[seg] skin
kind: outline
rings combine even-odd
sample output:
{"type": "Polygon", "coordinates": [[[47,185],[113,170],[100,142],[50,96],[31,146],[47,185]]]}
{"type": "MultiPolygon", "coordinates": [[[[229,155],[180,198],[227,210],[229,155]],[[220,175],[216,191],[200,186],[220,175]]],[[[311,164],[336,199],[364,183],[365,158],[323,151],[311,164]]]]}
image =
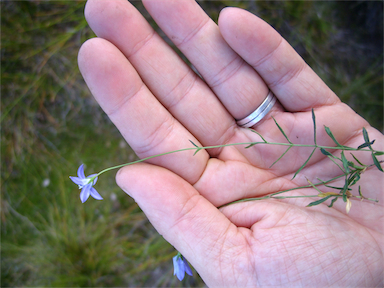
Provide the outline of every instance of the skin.
{"type": "MultiPolygon", "coordinates": [[[[325,132],[322,125],[328,126],[341,144],[356,147],[363,143],[362,128],[366,127],[371,139],[377,139],[372,148],[383,151],[384,136],[340,100],[311,69],[285,40],[269,25],[251,13],[237,8],[227,8],[222,11],[217,25],[203,12],[195,1],[143,1],[146,8],[160,27],[197,69],[205,81],[197,76],[155,32],[138,11],[126,0],[88,0],[85,11],[86,19],[98,37],[88,40],[81,48],[78,59],[81,72],[93,95],[140,158],[191,146],[189,140],[204,146],[243,142],[260,141],[260,137],[249,130],[237,126],[235,120],[247,116],[261,104],[271,88],[279,102],[265,118],[253,127],[268,141],[287,142],[272,120],[272,115],[294,143],[313,144],[312,107],[316,116],[318,145],[335,145],[325,132]]],[[[291,181],[293,175],[309,156],[311,149],[293,147],[274,167],[268,168],[286,148],[277,146],[257,145],[247,149],[241,146],[202,150],[193,156],[194,151],[175,153],[121,169],[116,176],[117,184],[135,200],[161,235],[186,257],[208,286],[230,287],[289,286],[324,287],[383,286],[383,222],[383,173],[375,169],[367,169],[359,182],[364,196],[377,199],[379,203],[352,200],[351,212],[347,214],[343,200],[337,201],[333,208],[328,208],[329,201],[317,206],[305,208],[314,198],[254,201],[231,205],[218,209],[221,205],[247,197],[257,197],[286,189],[308,184],[307,179],[315,183],[317,177],[326,180],[341,174],[340,169],[321,153],[315,153],[306,167],[291,181]]],[[[316,195],[315,189],[302,189],[283,195],[316,195]]],[[[354,153],[362,163],[371,164],[372,159],[369,153],[354,153]]],[[[342,180],[332,185],[344,185],[342,180]]],[[[328,188],[321,187],[321,191],[328,192],[328,188]]],[[[350,153],[346,153],[347,159],[352,159],[350,153]]]]}

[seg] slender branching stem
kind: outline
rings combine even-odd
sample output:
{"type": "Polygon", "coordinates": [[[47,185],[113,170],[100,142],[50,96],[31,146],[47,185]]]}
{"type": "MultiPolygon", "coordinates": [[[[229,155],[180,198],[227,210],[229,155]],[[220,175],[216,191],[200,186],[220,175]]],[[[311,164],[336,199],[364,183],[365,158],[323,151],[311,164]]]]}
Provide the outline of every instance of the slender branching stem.
{"type": "Polygon", "coordinates": [[[371,146],[376,140],[371,141],[365,128],[363,128],[364,143],[356,148],[341,145],[332,133],[329,127],[324,126],[326,132],[333,141],[336,146],[325,146],[317,144],[316,133],[316,121],[314,112],[312,109],[312,117],[314,129],[314,144],[295,144],[289,139],[287,135],[275,119],[273,119],[280,131],[289,143],[269,142],[256,131],[251,129],[251,131],[259,135],[262,141],[254,142],[244,142],[200,147],[191,141],[193,147],[186,148],[162,153],[131,162],[107,168],[101,171],[89,179],[92,181],[97,177],[106,172],[126,166],[146,161],[158,157],[185,151],[195,151],[193,156],[201,150],[205,150],[233,146],[247,146],[244,148],[249,148],[256,145],[275,145],[288,147],[285,151],[270,167],[271,167],[287,154],[292,147],[304,147],[313,148],[312,152],[302,166],[297,170],[292,179],[305,167],[316,150],[320,150],[322,154],[329,158],[332,162],[340,168],[343,174],[324,181],[320,179],[318,183],[314,184],[309,181],[309,185],[306,185],[272,193],[264,196],[237,200],[222,206],[223,207],[232,204],[250,201],[269,199],[303,198],[320,197],[320,199],[309,204],[308,206],[315,206],[331,198],[332,202],[329,206],[330,208],[338,198],[342,198],[344,202],[347,202],[347,212],[349,212],[350,205],[349,198],[352,198],[377,202],[377,200],[364,197],[359,186],[359,196],[350,194],[351,186],[356,184],[360,179],[360,175],[373,166],[375,166],[378,170],[383,171],[381,164],[383,161],[378,161],[377,156],[384,155],[384,151],[376,151],[371,146]],[[348,161],[344,153],[346,151],[362,151],[371,153],[374,164],[368,165],[363,164],[352,154],[353,157],[358,164],[348,161]],[[318,195],[303,195],[283,196],[279,195],[287,192],[306,188],[313,188],[318,191],[318,195]],[[334,187],[327,184],[341,178],[345,179],[343,187],[334,187]],[[328,188],[335,189],[339,191],[338,193],[329,192],[323,193],[316,187],[323,186],[328,188]],[[342,150],[339,158],[328,151],[342,150]]]}

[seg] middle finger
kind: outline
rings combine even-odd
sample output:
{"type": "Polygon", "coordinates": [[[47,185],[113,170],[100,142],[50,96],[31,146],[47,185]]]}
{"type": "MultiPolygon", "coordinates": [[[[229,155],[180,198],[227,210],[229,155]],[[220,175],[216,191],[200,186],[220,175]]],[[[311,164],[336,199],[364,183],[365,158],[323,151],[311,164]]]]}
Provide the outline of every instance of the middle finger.
{"type": "Polygon", "coordinates": [[[194,65],[207,83],[230,113],[236,119],[241,119],[248,115],[263,102],[268,93],[268,87],[258,73],[240,57],[232,49],[223,38],[217,25],[200,7],[195,0],[182,1],[176,0],[162,0],[154,1],[148,0],[143,0],[144,5],[156,22],[173,42],[194,65]]]}
{"type": "Polygon", "coordinates": [[[111,0],[107,1],[89,0],[86,7],[85,14],[88,22],[97,35],[111,42],[122,51],[129,61],[136,69],[147,86],[158,99],[172,114],[182,124],[205,146],[226,143],[236,129],[231,129],[237,127],[233,118],[212,92],[210,88],[200,79],[165,41],[157,34],[138,11],[128,2],[124,0],[111,0]]]}

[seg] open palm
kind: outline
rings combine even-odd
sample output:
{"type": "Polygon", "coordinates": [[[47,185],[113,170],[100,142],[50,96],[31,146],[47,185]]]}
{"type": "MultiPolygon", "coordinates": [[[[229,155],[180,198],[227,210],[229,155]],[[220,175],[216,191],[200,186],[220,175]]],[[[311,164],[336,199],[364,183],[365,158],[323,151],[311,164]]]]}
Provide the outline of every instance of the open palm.
{"type": "MultiPolygon", "coordinates": [[[[146,8],[161,28],[199,72],[201,78],[181,59],[151,27],[135,8],[124,0],[88,0],[85,13],[87,20],[98,37],[85,42],[79,53],[79,67],[91,91],[101,106],[140,158],[192,146],[190,140],[199,145],[208,146],[262,140],[258,134],[236,125],[236,119],[244,118],[258,107],[271,89],[279,102],[265,118],[253,127],[269,142],[287,142],[272,118],[276,120],[293,143],[313,144],[314,139],[311,109],[315,110],[317,125],[317,144],[330,146],[335,145],[321,127],[328,126],[341,144],[356,147],[363,142],[361,131],[364,126],[372,139],[377,139],[374,148],[381,150],[384,137],[340,100],[305,63],[287,42],[265,22],[248,12],[235,8],[228,8],[221,12],[218,26],[206,15],[194,1],[144,1],[146,8]]],[[[380,204],[353,201],[351,212],[347,216],[344,202],[338,200],[332,209],[323,204],[309,208],[303,208],[312,200],[294,199],[252,201],[216,208],[236,200],[263,195],[308,184],[307,180],[318,182],[317,178],[326,180],[341,174],[340,169],[322,154],[316,152],[303,170],[292,181],[292,176],[308,157],[312,149],[293,147],[274,167],[269,166],[287,149],[280,146],[256,145],[246,149],[244,145],[202,150],[195,155],[191,150],[159,157],[145,163],[130,166],[118,171],[117,180],[119,186],[135,199],[157,230],[187,258],[209,286],[355,286],[379,286],[383,284],[383,185],[381,172],[368,168],[359,183],[366,197],[378,199],[380,204]]],[[[368,165],[373,161],[369,155],[356,153],[360,160],[368,165]]],[[[294,195],[315,195],[314,189],[302,189],[294,195]]]]}

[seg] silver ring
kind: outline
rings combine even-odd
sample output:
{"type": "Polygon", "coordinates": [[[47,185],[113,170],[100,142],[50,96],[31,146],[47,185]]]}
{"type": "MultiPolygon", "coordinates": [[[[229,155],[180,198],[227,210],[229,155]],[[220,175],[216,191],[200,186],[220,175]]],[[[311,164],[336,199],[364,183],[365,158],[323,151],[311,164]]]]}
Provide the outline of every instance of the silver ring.
{"type": "Polygon", "coordinates": [[[242,127],[246,128],[251,127],[264,118],[272,108],[276,101],[277,100],[274,94],[269,89],[269,92],[266,98],[256,110],[246,117],[242,119],[237,121],[237,124],[241,127],[242,127]]]}

